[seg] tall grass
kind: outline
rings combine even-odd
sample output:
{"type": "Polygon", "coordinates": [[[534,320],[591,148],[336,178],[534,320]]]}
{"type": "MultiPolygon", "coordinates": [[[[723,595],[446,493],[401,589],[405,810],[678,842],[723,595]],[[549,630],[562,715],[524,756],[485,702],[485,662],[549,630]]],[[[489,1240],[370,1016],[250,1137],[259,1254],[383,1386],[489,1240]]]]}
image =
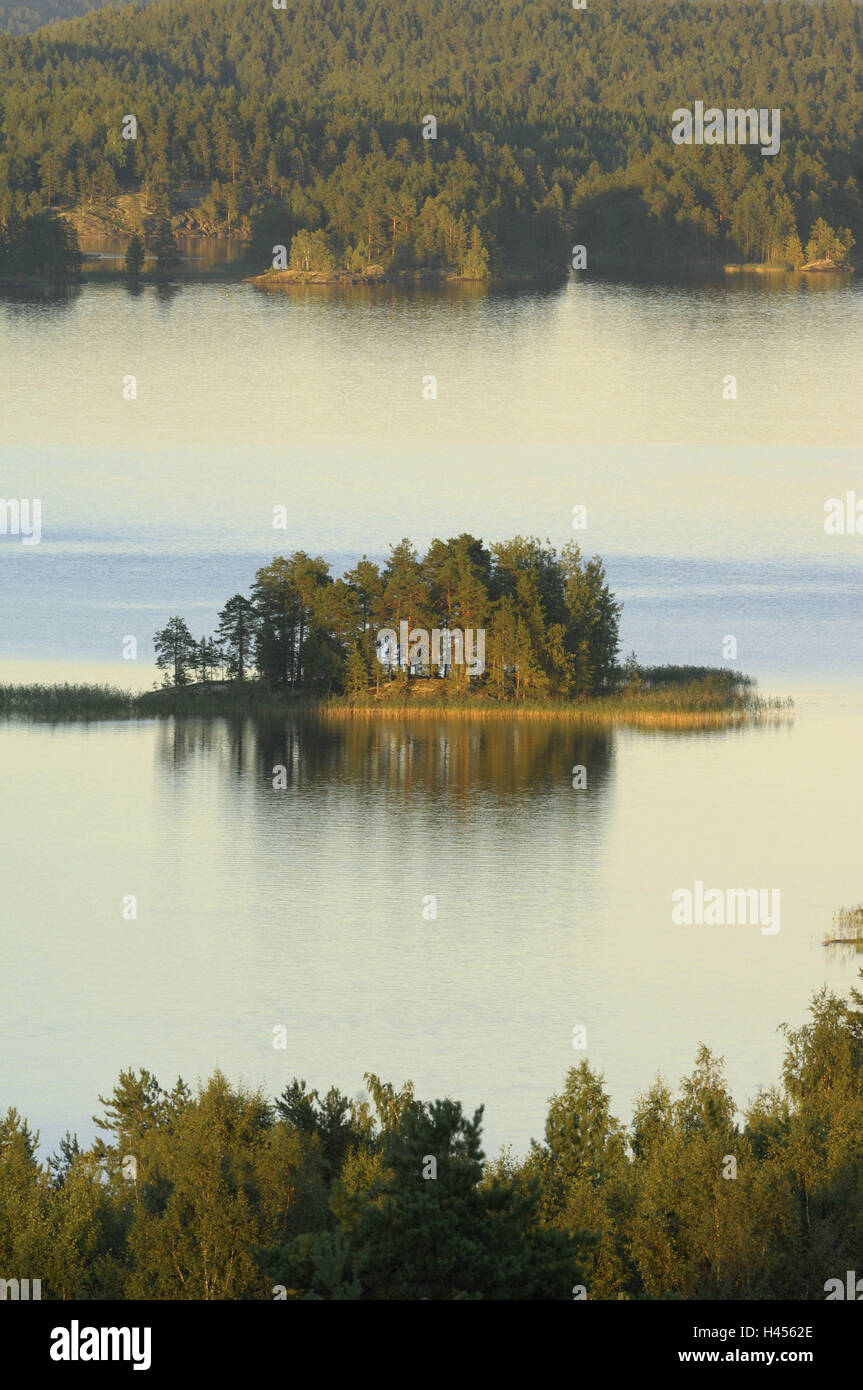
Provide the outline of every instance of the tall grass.
{"type": "Polygon", "coordinates": [[[382,698],[302,697],[287,691],[270,691],[253,680],[214,688],[202,686],[158,690],[135,695],[112,687],[81,684],[47,685],[0,685],[0,715],[52,720],[231,716],[305,714],[336,720],[369,720],[378,718],[565,721],[578,724],[623,724],[646,729],[718,729],[788,719],[793,701],[755,698],[745,679],[718,679],[712,675],[676,683],[671,679],[578,701],[548,699],[497,703],[482,692],[418,694],[410,685],[397,692],[393,685],[383,688],[382,698]]]}
{"type": "Polygon", "coordinates": [[[0,715],[13,715],[35,719],[118,718],[129,717],[133,714],[134,696],[115,687],[87,684],[64,684],[56,685],[38,684],[21,685],[0,684],[0,715]]]}
{"type": "Polygon", "coordinates": [[[471,720],[507,720],[560,721],[594,726],[620,724],[647,729],[719,729],[757,724],[786,722],[791,716],[791,704],[783,701],[754,701],[744,709],[689,709],[640,706],[622,701],[592,700],[573,705],[535,706],[526,703],[493,705],[473,701],[441,703],[397,704],[383,702],[374,706],[330,703],[320,708],[322,718],[348,720],[461,718],[471,720]]]}
{"type": "Polygon", "coordinates": [[[289,693],[271,692],[253,682],[237,683],[220,691],[194,685],[178,689],[163,689],[136,694],[113,687],[87,684],[29,685],[0,684],[0,715],[49,720],[114,719],[167,716],[171,715],[199,717],[232,714],[243,715],[299,709],[316,710],[317,701],[295,697],[289,693]]]}
{"type": "Polygon", "coordinates": [[[834,915],[832,933],[824,933],[824,945],[846,944],[854,945],[857,951],[863,951],[863,905],[852,909],[842,908],[834,915]]]}
{"type": "Polygon", "coordinates": [[[556,699],[496,702],[481,693],[413,698],[410,689],[395,696],[386,690],[381,699],[331,699],[320,710],[328,718],[370,719],[378,717],[415,718],[463,717],[488,720],[501,719],[559,720],[588,724],[625,724],[642,728],[671,729],[726,728],[754,723],[781,722],[789,718],[794,703],[789,699],[765,699],[752,695],[752,680],[737,673],[704,671],[694,679],[680,679],[677,673],[690,672],[693,668],[656,668],[654,680],[603,695],[574,701],[556,699]]]}

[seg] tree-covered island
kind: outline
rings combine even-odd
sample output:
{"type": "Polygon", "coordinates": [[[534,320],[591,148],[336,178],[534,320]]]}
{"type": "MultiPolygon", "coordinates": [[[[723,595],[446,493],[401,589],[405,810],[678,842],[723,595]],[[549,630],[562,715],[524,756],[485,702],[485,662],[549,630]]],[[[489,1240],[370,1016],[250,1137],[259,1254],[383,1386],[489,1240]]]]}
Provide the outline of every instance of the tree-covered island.
{"type": "Polygon", "coordinates": [[[406,537],[393,546],[383,565],[364,558],[337,577],[326,560],[297,549],[258,569],[248,594],[230,595],[221,610],[214,633],[195,636],[182,615],[175,615],[153,636],[156,665],[163,673],[163,688],[141,696],[84,687],[0,687],[0,713],[27,715],[241,712],[306,708],[331,716],[397,712],[470,714],[483,717],[530,714],[670,727],[721,726],[786,706],[754,697],[751,679],[732,669],[685,666],[641,667],[634,654],[620,663],[619,625],[622,606],[610,589],[601,557],[585,558],[575,541],[558,551],[549,542],[522,536],[488,546],[467,532],[448,540],[434,539],[422,555],[406,537]]]}

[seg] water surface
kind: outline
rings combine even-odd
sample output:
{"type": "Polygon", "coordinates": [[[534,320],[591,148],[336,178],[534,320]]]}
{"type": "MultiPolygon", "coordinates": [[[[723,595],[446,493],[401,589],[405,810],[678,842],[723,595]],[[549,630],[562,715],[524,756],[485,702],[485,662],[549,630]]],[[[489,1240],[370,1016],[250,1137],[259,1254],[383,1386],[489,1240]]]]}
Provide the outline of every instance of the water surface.
{"type": "Polygon", "coordinates": [[[0,679],[106,679],[126,687],[152,683],[152,632],[179,612],[197,636],[212,630],[218,607],[279,550],[321,552],[338,572],[362,553],[383,558],[391,541],[473,532],[489,542],[521,531],[602,553],[624,606],[622,642],[643,660],[721,663],[725,636],[737,637],[739,665],[769,689],[799,698],[794,725],[688,736],[526,724],[266,725],[226,721],[1,727],[3,1101],[27,1113],[50,1145],[68,1126],[88,1136],[96,1098],[125,1066],[148,1066],[166,1083],[223,1069],[276,1092],[293,1074],[355,1094],[366,1069],[486,1108],[487,1147],[540,1134],[548,1097],[576,1061],[571,1030],[582,1024],[621,1116],[660,1068],[674,1084],[703,1040],[723,1054],[739,1101],[779,1076],[781,1021],[801,1022],[813,987],[853,983],[856,961],[820,944],[836,908],[860,901],[861,537],[824,534],[824,501],[863,485],[859,405],[862,359],[859,284],[730,277],[707,285],[619,284],[587,278],[556,290],[318,291],[271,297],[229,280],[139,291],[95,281],[58,300],[0,298],[1,496],[43,500],[43,542],[0,536],[0,679]],[[781,888],[782,931],[673,927],[670,894],[699,878],[711,885],[781,888]],[[273,506],[288,506],[289,531],[273,531],[273,506]],[[588,506],[588,530],[572,532],[574,505],[588,506]],[[272,790],[273,765],[289,768],[288,790],[272,790]],[[272,1028],[288,1027],[288,1052],[272,1050],[272,1028]],[[588,789],[572,790],[574,764],[589,768],[588,789]],[[138,662],[121,659],[127,634],[139,640],[138,662]],[[137,897],[137,920],[122,919],[123,896],[137,897]],[[422,399],[427,375],[437,377],[437,400],[422,399]],[[737,377],[737,399],[722,398],[727,375],[737,377]],[[136,377],[136,400],[121,395],[127,375],[136,377]],[[428,895],[437,897],[437,919],[421,914],[428,895]]]}

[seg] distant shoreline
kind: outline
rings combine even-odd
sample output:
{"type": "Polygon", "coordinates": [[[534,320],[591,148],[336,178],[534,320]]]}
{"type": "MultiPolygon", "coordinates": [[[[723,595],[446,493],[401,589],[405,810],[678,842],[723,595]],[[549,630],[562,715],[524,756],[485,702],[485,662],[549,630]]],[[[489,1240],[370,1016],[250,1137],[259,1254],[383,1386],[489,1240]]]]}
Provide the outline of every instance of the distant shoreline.
{"type": "Polygon", "coordinates": [[[727,262],[710,257],[702,260],[662,258],[648,262],[629,259],[597,250],[589,268],[574,274],[566,267],[542,267],[530,271],[501,269],[485,276],[461,275],[454,266],[422,266],[411,269],[393,269],[383,264],[368,265],[362,271],[281,269],[255,272],[255,254],[242,237],[192,231],[179,227],[175,232],[186,248],[235,245],[237,253],[229,259],[188,256],[170,273],[156,273],[154,263],[131,281],[122,266],[128,236],[114,228],[82,232],[82,269],[68,275],[15,274],[0,278],[0,292],[60,292],[90,284],[122,284],[134,292],[148,287],[177,288],[185,284],[218,283],[246,284],[258,290],[277,292],[310,289],[388,288],[429,290],[443,292],[473,287],[487,289],[562,287],[571,277],[580,282],[593,278],[625,282],[630,280],[711,281],[721,283],[726,276],[790,276],[845,281],[856,272],[853,259],[839,263],[829,258],[799,266],[779,261],[727,262]],[[116,254],[87,246],[88,241],[116,243],[116,254]]]}
{"type": "Polygon", "coordinates": [[[728,263],[723,267],[726,274],[744,273],[825,274],[851,275],[855,268],[849,263],[838,263],[829,258],[819,261],[814,261],[797,267],[786,263],[764,262],[742,263],[728,263]]]}

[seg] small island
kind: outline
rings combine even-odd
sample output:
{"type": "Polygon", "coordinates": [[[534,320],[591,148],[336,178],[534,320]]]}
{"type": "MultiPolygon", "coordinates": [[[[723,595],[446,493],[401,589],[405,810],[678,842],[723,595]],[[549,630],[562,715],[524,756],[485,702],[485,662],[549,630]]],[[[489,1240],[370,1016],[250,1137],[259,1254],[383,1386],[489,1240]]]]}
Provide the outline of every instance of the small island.
{"type": "Polygon", "coordinates": [[[257,570],[249,595],[233,594],[222,607],[215,632],[196,638],[181,615],[174,615],[154,636],[155,662],[163,674],[163,687],[140,694],[93,686],[0,686],[0,714],[50,718],[305,713],[330,719],[407,718],[559,718],[582,723],[621,723],[655,729],[716,729],[766,718],[784,718],[791,702],[758,698],[751,678],[731,669],[684,665],[643,666],[633,654],[619,661],[621,603],[612,595],[600,556],[585,558],[574,541],[557,551],[549,542],[521,536],[486,546],[482,540],[466,533],[447,540],[433,539],[423,556],[406,537],[393,546],[383,566],[364,558],[335,578],[328,563],[299,549],[257,570]]]}
{"type": "Polygon", "coordinates": [[[492,277],[460,274],[456,267],[427,267],[411,270],[387,270],[383,265],[368,265],[359,270],[285,268],[280,270],[272,269],[260,275],[244,277],[244,282],[264,290],[282,290],[311,285],[363,285],[416,283],[438,285],[448,282],[456,283],[475,282],[489,278],[505,280],[515,277],[492,277]]]}
{"type": "Polygon", "coordinates": [[[445,281],[485,281],[491,278],[488,253],[478,228],[474,227],[470,237],[462,236],[456,264],[406,266],[393,258],[388,265],[369,261],[370,247],[347,247],[341,254],[327,233],[320,229],[312,231],[303,228],[292,237],[290,245],[274,244],[272,265],[265,273],[245,278],[246,282],[263,289],[287,289],[302,285],[367,284],[413,281],[439,284],[445,281]]]}

